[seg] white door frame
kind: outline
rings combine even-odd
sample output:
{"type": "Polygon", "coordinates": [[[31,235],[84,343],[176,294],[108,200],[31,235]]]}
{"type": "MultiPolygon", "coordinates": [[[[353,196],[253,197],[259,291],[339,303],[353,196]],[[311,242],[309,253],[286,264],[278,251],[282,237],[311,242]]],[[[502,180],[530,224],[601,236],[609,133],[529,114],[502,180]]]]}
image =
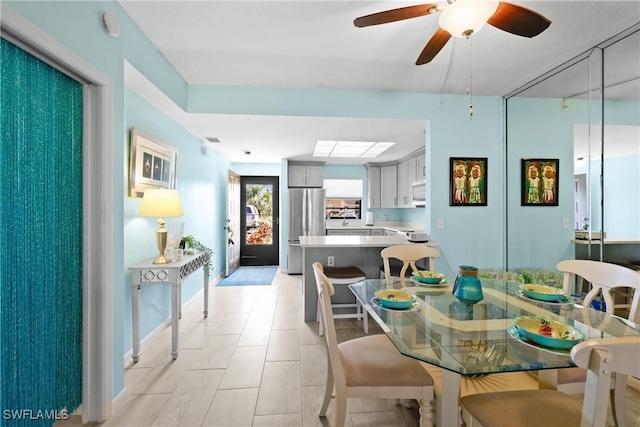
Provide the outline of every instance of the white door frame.
{"type": "Polygon", "coordinates": [[[113,172],[112,99],[113,85],[111,79],[70,50],[8,7],[0,2],[0,26],[3,31],[14,37],[37,53],[40,59],[58,64],[58,69],[62,68],[84,79],[83,164],[83,330],[82,414],[83,422],[102,421],[111,416],[113,395],[113,351],[112,314],[113,250],[113,172]]]}
{"type": "Polygon", "coordinates": [[[243,237],[243,231],[240,226],[241,214],[240,210],[241,206],[240,175],[231,170],[228,170],[227,189],[226,197],[227,205],[226,231],[227,235],[226,252],[226,263],[225,276],[229,275],[239,267],[240,259],[240,241],[243,237]]]}

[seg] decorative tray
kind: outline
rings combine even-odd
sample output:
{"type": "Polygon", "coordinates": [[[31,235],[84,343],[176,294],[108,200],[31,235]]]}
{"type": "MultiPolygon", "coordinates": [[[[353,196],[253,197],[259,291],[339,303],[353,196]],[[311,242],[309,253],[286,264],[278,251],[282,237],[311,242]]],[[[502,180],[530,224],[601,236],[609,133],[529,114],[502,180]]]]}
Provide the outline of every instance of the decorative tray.
{"type": "Polygon", "coordinates": [[[542,346],[527,339],[521,337],[517,329],[514,325],[510,325],[507,329],[508,334],[514,339],[523,344],[532,348],[544,351],[553,354],[565,356],[569,356],[571,351],[570,349],[553,349],[542,346]]]}
{"type": "Polygon", "coordinates": [[[374,298],[371,298],[371,303],[375,306],[384,310],[398,312],[408,312],[415,311],[421,308],[422,304],[419,300],[416,299],[410,307],[405,309],[396,309],[384,307],[376,297],[372,297],[374,298]]]}

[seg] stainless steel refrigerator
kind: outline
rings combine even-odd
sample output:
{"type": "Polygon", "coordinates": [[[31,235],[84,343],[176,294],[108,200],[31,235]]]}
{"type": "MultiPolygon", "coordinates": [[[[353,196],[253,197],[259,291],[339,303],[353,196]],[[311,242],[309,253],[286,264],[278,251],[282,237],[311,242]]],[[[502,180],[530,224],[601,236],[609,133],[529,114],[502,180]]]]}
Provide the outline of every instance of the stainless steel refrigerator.
{"type": "Polygon", "coordinates": [[[302,274],[302,249],[300,246],[300,236],[322,236],[326,235],[325,213],[325,190],[320,188],[291,188],[289,191],[289,211],[288,274],[302,274]]]}

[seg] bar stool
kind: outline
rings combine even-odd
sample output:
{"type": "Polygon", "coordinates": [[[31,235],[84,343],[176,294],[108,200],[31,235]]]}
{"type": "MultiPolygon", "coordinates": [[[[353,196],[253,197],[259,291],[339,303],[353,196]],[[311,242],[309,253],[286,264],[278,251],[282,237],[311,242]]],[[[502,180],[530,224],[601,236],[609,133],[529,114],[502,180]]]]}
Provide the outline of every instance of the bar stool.
{"type": "MultiPolygon", "coordinates": [[[[340,267],[328,266],[322,266],[324,276],[328,277],[335,287],[344,286],[362,281],[366,278],[365,273],[357,267],[353,266],[340,267]]],[[[355,308],[355,312],[351,313],[347,313],[333,314],[335,319],[355,318],[359,320],[363,320],[364,332],[368,334],[368,315],[360,303],[356,300],[352,303],[331,303],[331,309],[355,308]]],[[[319,322],[319,334],[321,337],[324,333],[323,323],[320,321],[321,317],[320,310],[321,310],[320,303],[318,300],[317,314],[316,321],[319,322]]]]}

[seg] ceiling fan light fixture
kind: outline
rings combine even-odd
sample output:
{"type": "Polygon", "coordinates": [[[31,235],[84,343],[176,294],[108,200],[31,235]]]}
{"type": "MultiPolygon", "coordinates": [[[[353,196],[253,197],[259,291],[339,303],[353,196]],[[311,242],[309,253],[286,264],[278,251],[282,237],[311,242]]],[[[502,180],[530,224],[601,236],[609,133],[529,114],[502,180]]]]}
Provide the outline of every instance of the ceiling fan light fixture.
{"type": "Polygon", "coordinates": [[[461,38],[467,38],[478,31],[485,25],[487,21],[497,10],[499,3],[498,1],[457,0],[456,0],[443,11],[439,18],[439,23],[440,27],[447,31],[453,36],[461,38]]]}

